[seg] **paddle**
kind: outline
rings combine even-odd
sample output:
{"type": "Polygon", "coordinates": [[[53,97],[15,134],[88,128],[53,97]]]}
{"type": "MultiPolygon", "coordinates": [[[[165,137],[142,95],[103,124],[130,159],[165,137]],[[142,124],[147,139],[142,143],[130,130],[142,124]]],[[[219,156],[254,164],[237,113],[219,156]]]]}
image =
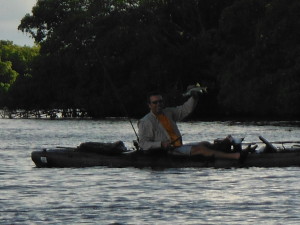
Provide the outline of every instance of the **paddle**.
{"type": "Polygon", "coordinates": [[[300,141],[272,141],[268,143],[277,144],[282,144],[295,143],[300,143],[300,141]]]}
{"type": "MultiPolygon", "coordinates": [[[[294,143],[296,144],[300,143],[300,141],[268,141],[269,143],[274,144],[290,144],[294,143]]],[[[252,145],[259,144],[256,142],[246,142],[241,144],[246,145],[250,145],[248,144],[252,145]]],[[[263,140],[262,142],[264,143],[263,140]]]]}

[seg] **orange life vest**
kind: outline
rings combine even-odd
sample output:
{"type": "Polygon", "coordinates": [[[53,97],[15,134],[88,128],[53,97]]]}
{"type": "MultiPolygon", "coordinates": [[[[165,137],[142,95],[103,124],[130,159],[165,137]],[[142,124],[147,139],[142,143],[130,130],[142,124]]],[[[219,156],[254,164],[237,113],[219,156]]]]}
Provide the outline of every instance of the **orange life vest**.
{"type": "Polygon", "coordinates": [[[182,141],[180,137],[175,132],[169,119],[162,113],[155,116],[157,117],[157,118],[162,125],[165,129],[169,135],[173,144],[173,146],[178,147],[182,145],[182,141]]]}

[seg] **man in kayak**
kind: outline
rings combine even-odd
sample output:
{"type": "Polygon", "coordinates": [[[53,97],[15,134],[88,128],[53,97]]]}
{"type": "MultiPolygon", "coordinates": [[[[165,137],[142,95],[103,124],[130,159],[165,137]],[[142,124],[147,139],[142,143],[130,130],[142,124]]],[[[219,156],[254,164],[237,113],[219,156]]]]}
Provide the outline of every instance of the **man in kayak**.
{"type": "Polygon", "coordinates": [[[207,142],[202,142],[195,144],[183,144],[180,132],[177,126],[176,122],[182,120],[190,114],[194,109],[198,102],[198,93],[193,93],[192,95],[183,105],[175,107],[169,107],[165,108],[163,98],[161,94],[157,92],[153,92],[148,95],[148,104],[150,112],[141,119],[138,123],[139,145],[142,150],[147,151],[153,149],[161,149],[168,150],[173,149],[168,153],[179,155],[186,155],[190,156],[195,155],[200,155],[210,157],[232,159],[241,159],[241,153],[237,152],[233,153],[227,153],[213,149],[212,150],[212,145],[207,142]]]}

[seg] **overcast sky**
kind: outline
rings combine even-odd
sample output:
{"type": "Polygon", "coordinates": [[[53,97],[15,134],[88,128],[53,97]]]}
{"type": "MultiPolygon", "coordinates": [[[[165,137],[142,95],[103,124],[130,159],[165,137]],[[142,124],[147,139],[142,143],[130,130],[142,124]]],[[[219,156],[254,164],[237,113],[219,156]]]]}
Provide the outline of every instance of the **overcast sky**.
{"type": "Polygon", "coordinates": [[[36,4],[37,0],[0,0],[0,40],[6,40],[13,41],[14,44],[22,46],[26,45],[29,46],[33,46],[34,42],[32,38],[31,38],[26,34],[21,32],[17,28],[20,23],[21,19],[25,16],[26,12],[31,14],[32,7],[36,4]]]}

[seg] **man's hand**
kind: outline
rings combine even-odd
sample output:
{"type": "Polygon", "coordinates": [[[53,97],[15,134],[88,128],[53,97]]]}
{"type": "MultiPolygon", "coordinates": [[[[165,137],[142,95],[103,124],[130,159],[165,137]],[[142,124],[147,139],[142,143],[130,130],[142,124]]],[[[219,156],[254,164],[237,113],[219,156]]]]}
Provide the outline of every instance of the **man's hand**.
{"type": "Polygon", "coordinates": [[[193,98],[198,99],[199,95],[199,94],[206,93],[207,93],[207,87],[201,87],[199,83],[195,84],[197,85],[190,85],[187,87],[187,91],[183,94],[184,97],[188,96],[192,96],[193,98]]]}
{"type": "Polygon", "coordinates": [[[187,92],[188,90],[190,97],[191,95],[194,99],[198,99],[199,97],[199,92],[191,90],[196,88],[196,85],[189,85],[187,88],[187,92]]]}
{"type": "Polygon", "coordinates": [[[186,90],[188,91],[196,87],[196,85],[189,85],[186,90]]]}
{"type": "Polygon", "coordinates": [[[171,147],[171,142],[169,141],[162,141],[161,143],[161,147],[164,149],[166,149],[170,147],[171,147]]]}
{"type": "Polygon", "coordinates": [[[191,96],[195,99],[199,99],[199,94],[201,94],[197,91],[191,91],[191,96]]]}

